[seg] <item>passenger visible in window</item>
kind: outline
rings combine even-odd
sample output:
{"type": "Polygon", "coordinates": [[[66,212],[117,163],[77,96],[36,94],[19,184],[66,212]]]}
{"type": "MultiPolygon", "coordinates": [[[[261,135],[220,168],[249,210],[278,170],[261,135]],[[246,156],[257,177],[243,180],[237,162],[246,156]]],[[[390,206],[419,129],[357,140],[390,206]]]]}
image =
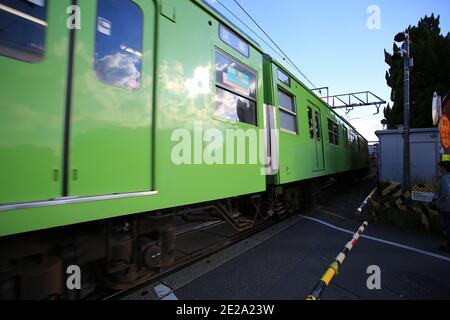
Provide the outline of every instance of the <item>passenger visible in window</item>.
{"type": "Polygon", "coordinates": [[[239,121],[242,122],[250,124],[256,125],[256,122],[254,118],[254,109],[250,107],[248,103],[239,99],[237,102],[237,104],[236,108],[239,121]]]}

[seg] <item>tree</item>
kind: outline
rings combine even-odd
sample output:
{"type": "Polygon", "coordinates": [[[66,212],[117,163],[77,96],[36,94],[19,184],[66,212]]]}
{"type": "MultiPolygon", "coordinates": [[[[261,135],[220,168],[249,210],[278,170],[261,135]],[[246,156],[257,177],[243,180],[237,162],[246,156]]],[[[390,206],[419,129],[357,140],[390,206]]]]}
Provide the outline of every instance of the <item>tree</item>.
{"type": "MultiPolygon", "coordinates": [[[[411,54],[414,59],[414,65],[411,72],[410,91],[410,124],[411,128],[415,128],[432,127],[431,104],[433,93],[436,92],[443,97],[450,89],[450,32],[445,36],[441,35],[440,22],[440,16],[435,17],[433,13],[430,17],[426,16],[418,22],[418,26],[408,27],[405,31],[409,31],[411,46],[411,54]]],[[[391,93],[392,107],[388,105],[384,110],[384,119],[383,123],[387,125],[388,129],[392,129],[399,125],[403,124],[403,59],[397,60],[393,59],[393,55],[384,50],[385,54],[385,61],[390,67],[388,72],[386,72],[386,81],[388,86],[392,89],[391,93]]],[[[393,51],[395,52],[400,49],[394,42],[393,51]]]]}

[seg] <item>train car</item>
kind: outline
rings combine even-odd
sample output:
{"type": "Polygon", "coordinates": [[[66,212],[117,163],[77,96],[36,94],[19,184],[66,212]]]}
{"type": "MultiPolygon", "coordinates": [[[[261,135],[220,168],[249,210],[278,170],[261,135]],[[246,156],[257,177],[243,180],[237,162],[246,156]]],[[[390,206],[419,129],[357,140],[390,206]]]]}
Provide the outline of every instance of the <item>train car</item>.
{"type": "Polygon", "coordinates": [[[278,139],[271,138],[277,151],[274,152],[277,170],[270,181],[273,185],[287,185],[292,184],[293,188],[286,188],[285,194],[292,199],[286,203],[295,203],[297,199],[301,199],[302,195],[307,195],[307,202],[311,205],[317,201],[315,191],[321,184],[326,183],[328,178],[346,174],[360,176],[365,176],[369,165],[368,148],[368,142],[350,123],[340,116],[328,105],[279,63],[266,54],[264,60],[266,113],[269,125],[275,125],[278,133],[278,139]]]}
{"type": "Polygon", "coordinates": [[[334,121],[337,131],[345,127],[363,146],[367,143],[347,124],[280,65],[266,58],[259,45],[203,1],[146,0],[32,0],[24,1],[0,0],[0,211],[0,298],[44,299],[49,298],[83,298],[92,293],[99,284],[115,288],[134,283],[149,272],[155,272],[174,263],[175,227],[173,217],[181,211],[212,210],[241,230],[253,225],[236,217],[254,215],[253,198],[260,197],[261,208],[272,215],[284,216],[284,204],[272,198],[273,192],[283,194],[285,185],[365,168],[358,151],[353,152],[340,141],[333,147],[324,141],[327,121],[334,121]],[[75,293],[66,291],[64,278],[67,265],[80,265],[84,273],[82,290],[75,293]],[[313,114],[319,113],[321,130],[311,139],[306,109],[309,105],[313,114]],[[294,97],[299,104],[290,111],[287,97],[294,97]],[[292,82],[290,87],[277,74],[282,71],[292,82]],[[295,129],[288,114],[297,114],[295,129]],[[266,133],[281,127],[278,150],[278,134],[266,133]]]}

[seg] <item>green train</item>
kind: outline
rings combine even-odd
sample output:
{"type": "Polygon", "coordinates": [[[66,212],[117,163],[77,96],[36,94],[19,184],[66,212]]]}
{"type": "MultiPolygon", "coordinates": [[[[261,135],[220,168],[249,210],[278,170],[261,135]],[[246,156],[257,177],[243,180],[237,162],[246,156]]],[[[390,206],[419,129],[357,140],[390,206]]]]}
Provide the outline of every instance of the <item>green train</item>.
{"type": "Polygon", "coordinates": [[[367,141],[350,125],[284,67],[262,51],[258,44],[202,0],[0,0],[0,299],[80,298],[87,296],[100,282],[113,288],[136,282],[143,274],[169,266],[174,262],[175,228],[173,217],[178,213],[205,207],[214,208],[240,231],[250,227],[241,217],[253,216],[256,209],[268,217],[282,216],[296,211],[303,204],[314,204],[321,185],[331,178],[364,175],[369,165],[367,141]],[[66,268],[71,264],[83,268],[83,288],[74,293],[65,288],[66,268]]]}

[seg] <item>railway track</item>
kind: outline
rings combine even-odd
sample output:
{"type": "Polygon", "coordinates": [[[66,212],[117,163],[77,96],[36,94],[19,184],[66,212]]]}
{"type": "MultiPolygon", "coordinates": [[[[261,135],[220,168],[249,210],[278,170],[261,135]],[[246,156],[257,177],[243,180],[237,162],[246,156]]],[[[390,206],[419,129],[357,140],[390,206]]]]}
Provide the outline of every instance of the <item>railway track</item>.
{"type": "MultiPolygon", "coordinates": [[[[259,223],[252,228],[244,231],[236,231],[230,235],[224,236],[222,240],[216,241],[213,243],[193,252],[178,256],[174,264],[158,273],[150,275],[140,280],[139,283],[133,285],[128,288],[112,292],[111,291],[98,293],[90,297],[89,299],[112,300],[117,300],[122,299],[131,294],[161,279],[203,259],[252,236],[257,233],[279,222],[279,220],[271,220],[259,223]]],[[[217,221],[212,221],[185,226],[178,228],[176,234],[178,238],[187,235],[192,236],[197,234],[200,232],[208,232],[212,227],[229,226],[227,222],[219,220],[217,221]]]]}

